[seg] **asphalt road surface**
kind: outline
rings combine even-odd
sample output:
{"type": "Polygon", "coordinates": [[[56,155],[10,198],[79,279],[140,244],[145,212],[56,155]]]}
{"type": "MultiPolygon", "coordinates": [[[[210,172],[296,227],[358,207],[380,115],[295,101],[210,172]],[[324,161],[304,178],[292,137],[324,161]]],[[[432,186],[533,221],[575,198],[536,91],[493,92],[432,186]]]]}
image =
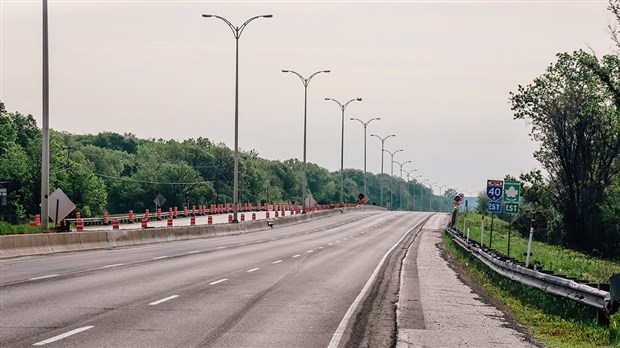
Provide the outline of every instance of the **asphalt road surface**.
{"type": "Polygon", "coordinates": [[[326,347],[345,343],[347,323],[351,320],[354,307],[390,251],[413,231],[414,225],[420,228],[430,213],[360,211],[337,215],[308,222],[250,234],[105,250],[80,252],[0,261],[0,347],[17,347],[44,345],[55,347],[168,347],[191,346],[231,347],[326,347]]]}

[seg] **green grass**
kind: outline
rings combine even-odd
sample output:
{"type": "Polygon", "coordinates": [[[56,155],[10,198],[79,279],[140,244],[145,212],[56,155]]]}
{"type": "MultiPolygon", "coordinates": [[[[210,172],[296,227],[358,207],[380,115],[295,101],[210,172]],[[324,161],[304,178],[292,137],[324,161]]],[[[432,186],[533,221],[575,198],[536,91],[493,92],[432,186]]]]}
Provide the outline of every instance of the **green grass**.
{"type": "MultiPolygon", "coordinates": [[[[620,273],[620,264],[612,261],[597,259],[575,251],[535,241],[532,244],[532,253],[530,262],[539,266],[546,270],[550,270],[557,274],[588,281],[594,283],[609,283],[609,277],[614,274],[620,273]]],[[[508,256],[508,223],[495,218],[493,224],[493,231],[492,248],[503,254],[508,256]]],[[[481,215],[468,212],[465,231],[463,231],[464,214],[460,214],[457,228],[467,234],[467,225],[470,230],[470,239],[480,243],[481,215]]],[[[528,240],[520,235],[513,229],[511,235],[510,256],[525,263],[528,240]]],[[[488,247],[490,243],[490,225],[491,219],[487,215],[485,219],[484,234],[484,245],[488,247]]]]}
{"type": "Polygon", "coordinates": [[[27,224],[14,225],[4,221],[0,221],[0,235],[24,234],[29,234],[42,233],[43,230],[41,226],[36,226],[32,227],[27,224]]]}
{"type": "MultiPolygon", "coordinates": [[[[460,249],[446,233],[444,239],[447,249],[454,255],[457,260],[467,268],[472,277],[500,301],[505,304],[513,314],[516,320],[530,331],[534,337],[548,347],[620,347],[620,313],[610,317],[610,327],[602,327],[597,324],[596,312],[589,308],[573,301],[550,295],[539,290],[526,287],[499,275],[475,258],[460,249]]],[[[600,270],[609,269],[618,269],[619,265],[606,261],[591,259],[572,251],[566,251],[570,258],[565,257],[558,252],[558,248],[540,243],[535,244],[539,259],[566,270],[566,274],[582,275],[591,273],[583,271],[590,265],[600,270]],[[572,272],[567,267],[575,266],[582,271],[572,272]]],[[[507,235],[502,240],[501,233],[493,232],[493,246],[505,252],[507,241],[507,235]]],[[[527,247],[527,240],[516,236],[511,242],[511,252],[520,248],[525,251],[527,247]]],[[[469,213],[468,220],[480,222],[480,216],[473,216],[469,213]]],[[[479,226],[477,230],[478,238],[471,238],[479,241],[480,231],[479,226]]],[[[488,236],[485,236],[485,245],[488,245],[488,236]]],[[[472,233],[472,226],[470,226],[470,238],[472,233]]],[[[602,272],[598,277],[604,277],[602,272]]]]}

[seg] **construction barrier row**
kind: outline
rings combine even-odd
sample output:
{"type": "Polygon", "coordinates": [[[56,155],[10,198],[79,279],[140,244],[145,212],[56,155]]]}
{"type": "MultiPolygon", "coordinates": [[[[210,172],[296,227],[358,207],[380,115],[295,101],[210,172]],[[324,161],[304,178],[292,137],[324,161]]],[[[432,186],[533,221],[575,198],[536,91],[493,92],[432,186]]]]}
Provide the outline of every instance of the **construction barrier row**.
{"type": "MultiPolygon", "coordinates": [[[[7,258],[23,256],[40,255],[63,252],[109,248],[154,243],[201,238],[254,232],[269,229],[271,220],[254,220],[256,215],[252,213],[252,221],[235,224],[212,224],[195,226],[131,229],[133,230],[121,230],[114,228],[110,231],[103,231],[33,234],[0,236],[0,258],[7,258]]],[[[297,214],[281,218],[275,222],[276,226],[306,221],[315,218],[339,213],[339,210],[329,209],[309,214],[297,214]]],[[[113,220],[113,226],[118,226],[118,220],[113,220]]],[[[173,223],[169,218],[168,227],[173,223]]],[[[276,218],[280,212],[275,210],[276,218]]],[[[228,217],[232,221],[232,214],[228,217]]],[[[147,223],[145,218],[142,223],[147,223]]]]}

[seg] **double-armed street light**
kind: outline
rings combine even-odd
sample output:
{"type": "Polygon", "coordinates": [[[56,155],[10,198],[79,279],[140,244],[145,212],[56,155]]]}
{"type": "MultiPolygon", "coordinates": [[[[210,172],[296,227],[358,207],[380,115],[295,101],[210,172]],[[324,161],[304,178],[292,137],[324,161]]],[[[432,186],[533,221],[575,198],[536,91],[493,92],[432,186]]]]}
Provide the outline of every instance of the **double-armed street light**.
{"type": "Polygon", "coordinates": [[[431,204],[432,188],[432,187],[438,183],[435,182],[429,185],[429,213],[432,209],[431,204]]]}
{"type": "MultiPolygon", "coordinates": [[[[417,169],[413,169],[408,171],[404,171],[407,175],[407,188],[409,195],[410,193],[410,186],[411,182],[410,179],[410,174],[417,171],[417,169]]],[[[409,210],[413,211],[413,198],[411,201],[411,209],[409,210]]],[[[414,195],[413,197],[415,197],[414,195]]]]}
{"type": "MultiPolygon", "coordinates": [[[[440,185],[442,186],[438,186],[440,191],[439,190],[439,195],[441,199],[441,201],[439,202],[444,202],[445,200],[442,195],[442,189],[448,185],[440,185]]],[[[440,210],[441,210],[442,203],[441,205],[440,203],[440,210]]]]}
{"type": "Polygon", "coordinates": [[[362,125],[364,129],[364,193],[365,197],[368,197],[367,184],[367,180],[366,159],[366,143],[367,137],[366,133],[368,124],[375,120],[380,120],[380,117],[375,117],[377,118],[372,118],[366,122],[363,121],[357,118],[350,118],[350,120],[355,120],[359,121],[362,125]]]}
{"type": "Polygon", "coordinates": [[[305,78],[300,74],[294,71],[290,70],[282,70],[283,73],[292,73],[298,76],[301,80],[304,86],[304,123],[303,146],[303,180],[302,203],[302,213],[305,214],[306,212],[307,181],[307,166],[306,159],[307,127],[307,89],[310,82],[313,77],[320,73],[329,73],[331,70],[326,70],[318,71],[314,73],[307,78],[305,78]]]}
{"type": "Polygon", "coordinates": [[[238,164],[239,160],[238,149],[238,107],[239,63],[239,39],[246,26],[252,21],[259,18],[273,18],[272,14],[255,16],[247,20],[239,27],[234,26],[231,22],[221,16],[208,14],[203,14],[202,17],[209,18],[218,18],[227,24],[231,29],[236,40],[235,81],[235,136],[234,145],[235,149],[234,156],[234,177],[233,200],[233,223],[238,223],[237,215],[238,213],[238,164]]]}
{"type": "MultiPolygon", "coordinates": [[[[393,168],[394,160],[394,156],[396,153],[404,151],[403,149],[400,149],[392,152],[388,150],[383,150],[391,155],[391,173],[390,175],[392,180],[393,174],[393,168]]],[[[390,209],[393,203],[393,192],[391,182],[390,180],[390,209]]]]}
{"type": "Polygon", "coordinates": [[[338,104],[341,110],[342,114],[342,125],[341,148],[341,182],[340,203],[340,207],[343,208],[344,204],[344,174],[343,169],[344,147],[344,119],[345,111],[347,107],[351,102],[356,101],[362,101],[362,97],[358,97],[350,100],[343,104],[337,100],[332,98],[325,98],[328,102],[329,100],[333,101],[338,104]]]}
{"type": "MultiPolygon", "coordinates": [[[[422,210],[423,200],[423,195],[422,197],[423,191],[422,193],[422,188],[420,188],[420,210],[422,210]]],[[[424,179],[421,183],[420,181],[420,185],[425,188],[426,186],[425,187],[424,183],[430,181],[429,179],[424,179]]]]}
{"type": "Polygon", "coordinates": [[[381,177],[381,181],[380,186],[381,184],[381,189],[380,206],[383,206],[383,201],[384,203],[383,196],[384,184],[383,180],[384,168],[384,144],[387,138],[394,137],[397,135],[393,134],[384,137],[380,137],[380,136],[375,134],[371,134],[371,136],[377,137],[381,142],[381,172],[382,176],[381,177]]]}
{"type": "MultiPolygon", "coordinates": [[[[400,166],[400,178],[402,181],[403,167],[404,165],[412,162],[409,160],[401,163],[397,161],[393,161],[396,163],[400,166]]],[[[400,193],[400,197],[399,206],[401,209],[402,211],[402,202],[403,190],[401,185],[400,193]]],[[[400,184],[399,185],[400,187],[400,184]]]]}

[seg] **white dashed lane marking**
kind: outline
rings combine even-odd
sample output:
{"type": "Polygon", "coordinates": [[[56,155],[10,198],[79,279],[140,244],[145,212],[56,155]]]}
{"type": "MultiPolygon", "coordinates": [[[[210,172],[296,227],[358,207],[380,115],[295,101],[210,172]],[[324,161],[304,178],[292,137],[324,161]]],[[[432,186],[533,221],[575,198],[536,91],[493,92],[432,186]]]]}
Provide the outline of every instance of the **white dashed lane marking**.
{"type": "Polygon", "coordinates": [[[59,276],[59,274],[50,274],[52,275],[47,275],[33,278],[27,279],[30,281],[40,280],[45,279],[51,278],[59,276]]]}
{"type": "Polygon", "coordinates": [[[191,251],[186,254],[193,254],[201,252],[199,251],[191,251]]]}
{"type": "Polygon", "coordinates": [[[56,336],[46,340],[35,343],[34,346],[40,346],[55,342],[62,339],[73,335],[90,329],[94,327],[95,326],[87,326],[72,330],[63,334],[56,336]]]}
{"type": "Polygon", "coordinates": [[[229,279],[222,279],[209,283],[209,285],[215,285],[226,281],[229,279]]]}
{"type": "Polygon", "coordinates": [[[158,260],[168,258],[168,256],[161,256],[153,258],[153,260],[158,260]]]}
{"type": "Polygon", "coordinates": [[[100,268],[104,269],[116,267],[122,266],[125,264],[123,263],[117,263],[119,264],[114,264],[103,266],[100,268]]]}
{"type": "Polygon", "coordinates": [[[271,263],[276,264],[281,262],[284,260],[278,260],[271,263]]]}
{"type": "Polygon", "coordinates": [[[291,257],[295,258],[302,256],[299,254],[297,254],[291,257]]]}
{"type": "Polygon", "coordinates": [[[173,299],[179,297],[179,295],[173,295],[168,297],[149,303],[149,305],[154,306],[173,299]]]}
{"type": "Polygon", "coordinates": [[[252,269],[251,269],[245,272],[250,273],[251,273],[256,271],[260,269],[261,268],[254,268],[252,269]]]}

